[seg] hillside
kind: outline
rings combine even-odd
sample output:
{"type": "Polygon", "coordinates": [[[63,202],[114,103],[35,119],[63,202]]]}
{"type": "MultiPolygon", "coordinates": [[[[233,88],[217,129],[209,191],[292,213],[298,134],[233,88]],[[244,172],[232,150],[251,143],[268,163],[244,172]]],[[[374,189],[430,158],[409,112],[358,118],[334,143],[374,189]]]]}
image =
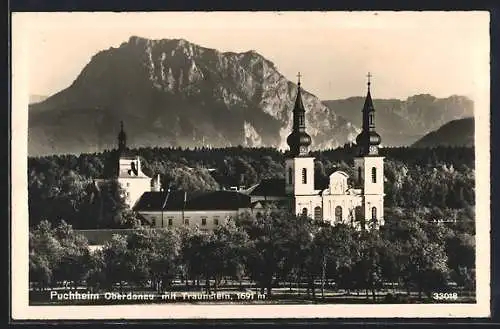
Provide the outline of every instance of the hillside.
{"type": "Polygon", "coordinates": [[[475,133],[474,124],[474,118],[471,117],[452,121],[444,125],[438,129],[426,135],[411,146],[422,148],[426,147],[428,148],[442,146],[461,146],[474,147],[474,137],[475,133]]]}
{"type": "MultiPolygon", "coordinates": [[[[214,147],[235,145],[284,147],[291,128],[291,116],[298,85],[289,81],[281,74],[273,63],[254,51],[240,53],[224,52],[202,47],[181,39],[150,40],[134,36],[117,48],[111,48],[95,54],[70,87],[41,102],[30,106],[28,146],[30,155],[91,152],[96,152],[115,147],[120,120],[124,121],[131,147],[162,146],[192,147],[205,145],[214,147]]],[[[355,138],[359,130],[355,125],[330,110],[315,96],[307,91],[307,84],[304,84],[303,100],[307,110],[306,120],[308,132],[313,140],[313,148],[334,148],[355,138]]]]}

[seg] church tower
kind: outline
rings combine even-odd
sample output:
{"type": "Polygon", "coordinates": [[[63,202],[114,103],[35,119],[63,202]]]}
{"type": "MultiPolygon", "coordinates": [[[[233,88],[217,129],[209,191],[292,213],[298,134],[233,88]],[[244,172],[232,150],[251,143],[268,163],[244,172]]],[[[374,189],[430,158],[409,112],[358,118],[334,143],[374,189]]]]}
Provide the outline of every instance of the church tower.
{"type": "Polygon", "coordinates": [[[120,131],[118,135],[118,167],[117,180],[124,192],[125,199],[128,205],[132,207],[144,192],[151,190],[151,179],[142,172],[141,165],[141,160],[139,156],[131,153],[128,149],[126,142],[127,138],[122,121],[120,124],[120,131]]]}
{"type": "Polygon", "coordinates": [[[384,225],[384,158],[379,155],[379,146],[381,142],[381,137],[375,130],[375,111],[372,100],[370,88],[371,82],[371,74],[368,72],[368,89],[364,104],[362,111],[362,130],[356,139],[358,154],[354,159],[355,178],[356,186],[362,190],[362,204],[356,213],[356,219],[361,221],[361,228],[378,228],[379,225],[384,225]]]}
{"type": "Polygon", "coordinates": [[[292,131],[286,140],[289,146],[289,150],[285,161],[285,190],[287,195],[291,196],[293,200],[292,205],[293,210],[296,214],[300,213],[311,215],[313,206],[310,201],[310,197],[315,195],[314,186],[314,158],[309,155],[309,147],[311,144],[311,137],[306,133],[305,116],[305,110],[302,99],[301,92],[300,72],[298,75],[298,89],[293,111],[293,122],[292,131]]]}
{"type": "Polygon", "coordinates": [[[118,152],[119,156],[124,155],[124,154],[126,150],[126,139],[127,139],[126,135],[124,131],[123,121],[121,121],[120,124],[120,131],[118,135],[118,152]]]}

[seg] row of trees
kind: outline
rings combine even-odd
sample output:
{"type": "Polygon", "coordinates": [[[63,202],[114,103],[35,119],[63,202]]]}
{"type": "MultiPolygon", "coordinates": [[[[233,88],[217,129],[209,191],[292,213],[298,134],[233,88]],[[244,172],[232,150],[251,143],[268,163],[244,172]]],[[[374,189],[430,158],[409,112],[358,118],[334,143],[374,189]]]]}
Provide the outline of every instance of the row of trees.
{"type": "MultiPolygon", "coordinates": [[[[67,155],[36,158],[29,158],[28,163],[30,218],[31,225],[35,225],[45,218],[55,224],[62,218],[77,228],[102,227],[112,227],[123,220],[113,221],[109,218],[121,218],[121,211],[112,211],[105,205],[105,220],[101,220],[102,216],[97,216],[99,205],[94,203],[95,190],[91,187],[93,178],[106,177],[113,177],[113,171],[117,169],[116,152],[106,152],[97,154],[67,155]],[[100,226],[94,226],[98,218],[100,226]]],[[[429,207],[463,209],[475,204],[474,149],[462,148],[416,149],[406,148],[382,149],[382,155],[386,157],[384,173],[386,197],[385,201],[387,206],[408,208],[429,207]]],[[[175,187],[192,192],[199,191],[216,190],[225,187],[239,185],[249,186],[265,178],[284,178],[284,154],[272,148],[246,148],[236,147],[223,149],[202,149],[186,150],[180,149],[144,148],[136,150],[143,160],[143,170],[149,175],[161,174],[163,185],[175,187]]],[[[338,169],[345,170],[353,176],[351,160],[355,150],[348,146],[339,149],[313,153],[316,158],[315,168],[317,185],[325,187],[329,174],[338,169]]],[[[120,203],[117,187],[109,185],[105,203],[120,203]]]]}
{"type": "Polygon", "coordinates": [[[100,251],[89,252],[86,240],[72,230],[70,225],[63,223],[54,228],[45,220],[30,231],[30,282],[41,289],[68,281],[75,287],[83,284],[95,291],[120,287],[124,284],[161,291],[169,290],[174,279],[182,279],[186,284],[216,292],[227,279],[239,282],[250,280],[270,297],[273,287],[285,284],[291,286],[306,283],[310,297],[317,298],[314,281],[321,280],[321,295],[327,285],[352,292],[363,291],[375,298],[377,291],[388,284],[395,288],[418,292],[419,297],[447,287],[447,281],[452,280],[465,289],[474,290],[474,235],[458,227],[429,222],[417,217],[389,221],[382,230],[358,231],[344,225],[331,226],[305,217],[297,217],[275,210],[270,210],[260,217],[247,214],[229,221],[212,232],[203,232],[195,228],[157,229],[139,227],[126,235],[114,235],[100,251]]]}

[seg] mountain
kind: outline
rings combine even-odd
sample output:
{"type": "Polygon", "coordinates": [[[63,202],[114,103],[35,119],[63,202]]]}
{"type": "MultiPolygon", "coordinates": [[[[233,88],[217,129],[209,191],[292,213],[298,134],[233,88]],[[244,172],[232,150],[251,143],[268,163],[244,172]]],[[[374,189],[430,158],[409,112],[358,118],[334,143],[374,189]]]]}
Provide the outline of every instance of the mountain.
{"type": "Polygon", "coordinates": [[[426,148],[441,146],[461,146],[474,147],[475,132],[474,123],[474,117],[450,121],[438,129],[426,135],[413,144],[413,147],[426,148]]]}
{"type": "MultiPolygon", "coordinates": [[[[466,117],[471,117],[474,113],[473,109],[474,105],[472,101],[466,97],[454,95],[447,98],[437,98],[431,95],[423,94],[409,97],[405,100],[391,99],[373,99],[376,112],[376,124],[377,130],[382,137],[382,144],[389,146],[406,146],[410,145],[426,134],[437,129],[449,121],[466,117]]],[[[359,122],[361,117],[361,111],[364,101],[364,97],[352,97],[348,99],[323,101],[323,103],[336,113],[341,116],[352,122],[359,122]]]]}
{"type": "Polygon", "coordinates": [[[37,95],[33,94],[34,95],[29,95],[29,104],[33,104],[41,102],[48,98],[48,96],[41,95],[37,95]]]}
{"type": "MultiPolygon", "coordinates": [[[[40,103],[29,106],[29,123],[28,146],[30,155],[93,152],[116,147],[116,138],[120,120],[124,121],[129,146],[173,146],[190,147],[206,145],[212,147],[237,145],[286,147],[286,137],[291,132],[293,106],[298,86],[289,81],[281,74],[273,63],[254,51],[239,53],[219,51],[199,46],[182,39],[151,40],[134,36],[117,47],[102,51],[93,56],[71,86],[40,103]]],[[[315,96],[305,90],[302,94],[306,110],[306,124],[313,141],[313,148],[329,148],[336,147],[354,139],[360,129],[328,108],[315,96]]]]}

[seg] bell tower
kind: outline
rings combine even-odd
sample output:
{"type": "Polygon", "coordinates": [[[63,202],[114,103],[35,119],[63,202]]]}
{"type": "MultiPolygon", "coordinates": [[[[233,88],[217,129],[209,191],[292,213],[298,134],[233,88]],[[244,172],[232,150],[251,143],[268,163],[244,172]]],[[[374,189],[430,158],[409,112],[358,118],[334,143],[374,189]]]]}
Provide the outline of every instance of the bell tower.
{"type": "Polygon", "coordinates": [[[368,80],[367,84],[368,88],[367,94],[362,111],[362,130],[356,139],[358,154],[354,159],[355,179],[356,184],[362,191],[361,219],[359,218],[362,228],[376,228],[384,223],[384,157],[379,156],[379,146],[381,142],[381,137],[375,130],[375,111],[372,100],[370,88],[372,75],[368,73],[368,80]]]}
{"type": "Polygon", "coordinates": [[[292,203],[295,213],[301,212],[298,209],[309,208],[311,206],[305,206],[300,203],[301,197],[310,196],[315,194],[314,187],[314,158],[309,155],[309,147],[311,144],[311,138],[306,131],[305,112],[301,92],[300,72],[298,75],[297,94],[293,110],[293,122],[292,131],[286,140],[289,146],[289,150],[286,155],[285,166],[285,190],[288,195],[293,196],[294,201],[292,203]]]}
{"type": "Polygon", "coordinates": [[[126,149],[126,143],[127,137],[125,131],[124,133],[124,128],[123,121],[120,121],[120,131],[118,135],[118,152],[120,156],[125,154],[126,149]]]}

